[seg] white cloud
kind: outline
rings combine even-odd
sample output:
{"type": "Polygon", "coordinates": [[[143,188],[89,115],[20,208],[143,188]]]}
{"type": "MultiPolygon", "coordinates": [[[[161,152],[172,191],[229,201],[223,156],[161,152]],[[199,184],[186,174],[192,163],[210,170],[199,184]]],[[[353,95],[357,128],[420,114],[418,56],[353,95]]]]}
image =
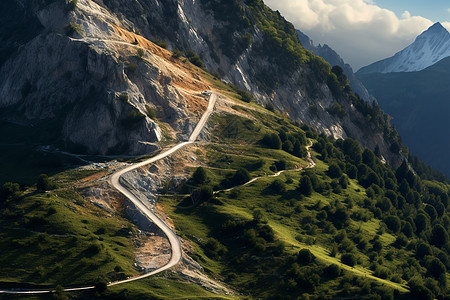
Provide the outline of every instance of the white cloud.
{"type": "MultiPolygon", "coordinates": [[[[433,24],[430,20],[419,16],[411,16],[410,12],[405,11],[399,19],[394,12],[379,7],[370,0],[265,0],[266,4],[272,8],[278,10],[299,29],[311,37],[315,43],[326,43],[340,54],[346,62],[350,63],[355,70],[378,60],[389,57],[414,41],[414,38],[433,24]]],[[[450,23],[443,25],[450,29],[450,23]]]]}

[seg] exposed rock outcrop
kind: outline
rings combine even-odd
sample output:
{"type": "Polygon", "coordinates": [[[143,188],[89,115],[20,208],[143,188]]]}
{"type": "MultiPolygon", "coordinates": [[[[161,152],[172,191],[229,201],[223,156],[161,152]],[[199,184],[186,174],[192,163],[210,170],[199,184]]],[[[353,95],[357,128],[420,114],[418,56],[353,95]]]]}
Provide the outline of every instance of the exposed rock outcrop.
{"type": "Polygon", "coordinates": [[[148,153],[157,149],[155,142],[161,141],[162,133],[158,124],[148,116],[148,108],[158,110],[160,116],[183,136],[189,132],[195,119],[200,112],[193,112],[186,109],[188,102],[180,91],[172,85],[171,78],[179,75],[176,70],[168,70],[166,61],[148,49],[147,45],[135,45],[130,40],[134,34],[126,35],[126,31],[119,29],[126,26],[104,8],[92,1],[79,0],[75,11],[68,11],[63,2],[56,2],[44,7],[35,7],[31,11],[44,29],[35,37],[26,43],[1,65],[0,86],[0,107],[12,108],[2,115],[2,119],[31,126],[38,126],[44,120],[53,122],[54,134],[57,138],[58,145],[71,151],[97,154],[124,153],[131,155],[148,153]]]}
{"type": "MultiPolygon", "coordinates": [[[[199,99],[193,100],[194,94],[210,86],[185,70],[183,65],[171,58],[171,54],[142,38],[167,40],[170,49],[194,50],[201,56],[208,70],[219,73],[225,81],[233,83],[250,92],[261,104],[273,103],[276,108],[294,120],[311,125],[319,131],[339,138],[352,137],[358,139],[364,147],[374,148],[378,143],[384,157],[390,157],[389,146],[377,129],[372,127],[358,111],[354,110],[348,96],[334,97],[324,79],[317,80],[317,71],[308,62],[296,68],[288,64],[279,64],[283,58],[265,50],[270,43],[266,33],[261,31],[252,9],[242,1],[146,0],[129,1],[107,0],[79,0],[75,9],[69,10],[65,1],[57,1],[45,6],[30,5],[29,12],[41,24],[36,37],[25,43],[0,68],[0,107],[12,107],[2,117],[14,122],[36,125],[43,120],[53,120],[59,146],[77,152],[143,154],[156,149],[162,133],[158,124],[147,115],[148,108],[156,111],[159,119],[168,123],[183,140],[191,130],[204,105],[199,99]],[[330,108],[338,103],[347,114],[338,116],[330,113],[330,108]]],[[[276,14],[277,22],[286,22],[276,14]]]]}

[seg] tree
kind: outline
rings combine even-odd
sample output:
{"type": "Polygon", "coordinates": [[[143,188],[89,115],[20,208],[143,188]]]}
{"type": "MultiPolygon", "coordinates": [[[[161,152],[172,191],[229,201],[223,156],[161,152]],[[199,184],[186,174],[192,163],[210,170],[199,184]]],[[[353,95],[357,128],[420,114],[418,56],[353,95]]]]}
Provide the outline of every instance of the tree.
{"type": "Polygon", "coordinates": [[[333,163],[329,165],[328,172],[327,172],[330,177],[333,178],[338,178],[342,175],[342,171],[338,165],[333,163]]]}
{"type": "Polygon", "coordinates": [[[342,263],[347,265],[351,267],[355,266],[356,264],[356,259],[354,255],[350,253],[346,253],[341,256],[341,261],[342,263]]]}
{"type": "Polygon", "coordinates": [[[195,203],[209,202],[214,199],[214,193],[211,187],[207,186],[203,186],[199,188],[194,190],[191,194],[191,198],[194,204],[195,203]]]}
{"type": "Polygon", "coordinates": [[[58,300],[67,300],[69,299],[65,292],[64,288],[61,285],[57,285],[55,288],[55,289],[52,294],[52,298],[58,300]]]}
{"type": "Polygon", "coordinates": [[[246,169],[241,168],[237,170],[232,179],[232,182],[237,185],[243,184],[249,181],[250,181],[251,177],[249,173],[246,169]]]}
{"type": "Polygon", "coordinates": [[[195,172],[194,172],[192,176],[192,181],[193,179],[194,184],[202,184],[206,182],[207,180],[207,175],[205,169],[202,167],[198,167],[195,172]]]}
{"type": "Polygon", "coordinates": [[[280,138],[278,134],[276,133],[268,133],[266,134],[265,134],[262,140],[261,139],[262,144],[273,149],[281,149],[282,143],[280,138]]]}
{"type": "Polygon", "coordinates": [[[344,154],[349,157],[350,161],[354,164],[356,165],[360,163],[362,158],[361,150],[360,145],[357,141],[350,138],[348,138],[344,140],[343,147],[344,154]]]}
{"type": "Polygon", "coordinates": [[[282,159],[283,160],[280,160],[276,162],[275,161],[275,165],[278,171],[282,170],[286,170],[287,166],[287,164],[286,160],[282,159]]]}
{"type": "Polygon", "coordinates": [[[309,176],[305,175],[301,177],[298,189],[303,195],[307,196],[311,196],[311,195],[313,191],[313,187],[310,179],[309,176]]]}
{"type": "Polygon", "coordinates": [[[412,237],[414,230],[411,224],[412,223],[410,223],[406,221],[402,221],[402,226],[401,230],[403,234],[408,237],[412,237]]]}
{"type": "Polygon", "coordinates": [[[396,234],[399,233],[399,232],[401,228],[401,222],[398,216],[389,216],[385,219],[385,223],[388,228],[393,232],[396,234]]]}
{"type": "Polygon", "coordinates": [[[305,157],[307,155],[307,151],[306,151],[305,147],[302,147],[300,142],[297,138],[294,143],[294,146],[292,154],[297,157],[305,157]]]}
{"type": "Polygon", "coordinates": [[[18,183],[6,182],[8,183],[3,184],[3,185],[0,189],[0,204],[10,200],[14,199],[18,196],[20,188],[18,183]]]}
{"type": "Polygon", "coordinates": [[[104,278],[98,278],[96,281],[95,286],[95,290],[100,294],[102,294],[107,290],[108,284],[107,280],[104,278]]]}
{"type": "Polygon", "coordinates": [[[311,253],[309,249],[305,249],[305,248],[299,251],[297,258],[298,262],[302,265],[307,265],[315,261],[315,256],[311,253]]]}
{"type": "Polygon", "coordinates": [[[278,194],[281,194],[285,192],[286,190],[286,184],[282,181],[280,179],[276,179],[269,187],[272,191],[278,194]]]}
{"type": "Polygon", "coordinates": [[[347,189],[349,182],[348,178],[345,174],[343,175],[339,178],[339,184],[343,189],[347,189]]]}
{"type": "Polygon", "coordinates": [[[432,251],[430,246],[428,244],[424,243],[420,243],[417,247],[416,252],[416,257],[420,259],[421,259],[428,255],[432,255],[432,251]]]}
{"type": "Polygon", "coordinates": [[[324,271],[324,275],[329,278],[336,278],[340,276],[341,272],[341,271],[338,265],[334,264],[331,264],[325,268],[324,271]]]}
{"type": "Polygon", "coordinates": [[[54,188],[54,186],[52,182],[50,181],[49,177],[45,174],[41,174],[38,178],[36,186],[38,191],[41,192],[45,192],[54,188]]]}
{"type": "Polygon", "coordinates": [[[414,220],[416,227],[416,232],[419,233],[425,230],[430,226],[430,222],[428,216],[427,216],[423,213],[419,213],[414,220]]]}
{"type": "Polygon", "coordinates": [[[363,162],[364,163],[370,167],[370,168],[374,169],[375,164],[377,159],[376,158],[375,154],[371,151],[369,149],[365,149],[362,154],[362,158],[363,162]]]}
{"type": "Polygon", "coordinates": [[[294,148],[294,146],[290,140],[286,140],[286,141],[282,143],[282,149],[287,152],[290,153],[292,153],[294,148]]]}
{"type": "Polygon", "coordinates": [[[434,226],[431,233],[431,237],[430,240],[431,244],[432,244],[439,248],[443,247],[449,240],[449,236],[447,232],[443,226],[439,224],[435,226],[434,226]]]}
{"type": "Polygon", "coordinates": [[[438,279],[443,275],[445,275],[446,271],[446,268],[442,262],[438,259],[433,257],[428,263],[427,261],[427,268],[429,275],[430,275],[435,278],[438,279]]]}

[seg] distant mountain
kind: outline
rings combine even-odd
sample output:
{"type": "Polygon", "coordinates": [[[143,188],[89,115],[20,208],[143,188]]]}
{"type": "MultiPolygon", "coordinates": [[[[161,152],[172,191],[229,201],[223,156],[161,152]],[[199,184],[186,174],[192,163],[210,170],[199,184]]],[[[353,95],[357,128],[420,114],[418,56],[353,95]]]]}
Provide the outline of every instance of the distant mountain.
{"type": "Polygon", "coordinates": [[[362,83],[355,75],[352,68],[349,64],[346,64],[339,54],[332,49],[327,44],[315,46],[312,39],[305,34],[299,30],[297,30],[297,34],[301,43],[305,49],[313,52],[314,54],[323,58],[332,66],[340,66],[344,71],[344,73],[350,81],[350,85],[355,93],[367,101],[376,101],[375,97],[368,92],[366,88],[362,83]]]}
{"type": "Polygon", "coordinates": [[[450,34],[440,23],[436,23],[427,30],[417,37],[413,43],[401,51],[397,53],[392,57],[376,62],[359,70],[356,74],[382,73],[399,72],[410,72],[422,70],[436,63],[446,57],[450,56],[450,34]]]}
{"type": "Polygon", "coordinates": [[[421,71],[415,72],[382,73],[364,74],[357,73],[358,77],[377,99],[381,108],[394,117],[393,122],[402,137],[405,144],[423,160],[442,172],[450,176],[450,127],[450,78],[450,56],[421,71]]]}

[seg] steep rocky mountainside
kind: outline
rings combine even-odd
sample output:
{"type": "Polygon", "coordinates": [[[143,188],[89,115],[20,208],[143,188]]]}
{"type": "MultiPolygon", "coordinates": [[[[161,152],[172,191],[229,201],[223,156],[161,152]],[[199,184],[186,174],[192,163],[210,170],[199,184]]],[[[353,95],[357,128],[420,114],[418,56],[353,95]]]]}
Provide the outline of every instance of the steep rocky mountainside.
{"type": "MultiPolygon", "coordinates": [[[[207,83],[194,79],[190,70],[171,61],[171,53],[160,48],[139,36],[122,29],[124,25],[104,8],[91,1],[78,1],[73,10],[64,1],[57,1],[45,6],[30,6],[31,14],[38,19],[43,29],[33,38],[26,42],[7,58],[1,67],[0,84],[0,104],[3,108],[2,119],[28,126],[38,126],[50,122],[54,137],[49,141],[72,151],[103,154],[112,153],[143,154],[157,148],[151,143],[161,140],[162,133],[158,124],[148,116],[154,111],[183,137],[191,128],[205,104],[193,95],[209,87],[207,83]]],[[[11,35],[10,44],[16,44],[15,35],[11,35]]],[[[17,18],[27,22],[18,13],[17,18]]]]}
{"type": "Polygon", "coordinates": [[[322,45],[314,45],[313,39],[312,41],[309,36],[308,36],[299,30],[297,30],[297,34],[301,43],[305,49],[313,52],[314,54],[323,58],[332,66],[340,66],[349,80],[350,85],[355,93],[365,100],[371,102],[376,100],[376,98],[368,92],[366,88],[360,80],[356,76],[353,71],[352,67],[348,64],[341,58],[339,54],[326,44],[322,45]]]}
{"type": "MultiPolygon", "coordinates": [[[[320,131],[337,138],[350,136],[360,141],[363,146],[373,148],[378,145],[383,155],[395,161],[398,157],[389,150],[393,139],[380,124],[380,120],[368,122],[368,115],[355,108],[356,98],[352,94],[345,79],[331,72],[328,64],[305,49],[299,44],[294,27],[277,13],[270,10],[260,1],[214,1],[142,0],[127,2],[112,0],[35,1],[27,5],[27,16],[41,23],[33,38],[17,41],[23,45],[12,53],[1,66],[0,79],[0,105],[3,111],[2,119],[29,126],[39,126],[44,120],[53,122],[51,126],[56,144],[72,151],[95,153],[122,153],[133,154],[146,153],[156,147],[153,143],[161,140],[161,130],[157,123],[149,117],[147,106],[182,136],[189,130],[202,105],[193,95],[209,87],[207,83],[191,82],[188,88],[182,86],[183,65],[173,71],[170,53],[145,41],[142,37],[155,41],[159,39],[167,40],[170,49],[193,50],[199,54],[210,72],[220,74],[223,79],[251,92],[260,103],[270,103],[296,121],[307,123],[320,131]]],[[[24,4],[16,0],[19,7],[24,4]]]]}

